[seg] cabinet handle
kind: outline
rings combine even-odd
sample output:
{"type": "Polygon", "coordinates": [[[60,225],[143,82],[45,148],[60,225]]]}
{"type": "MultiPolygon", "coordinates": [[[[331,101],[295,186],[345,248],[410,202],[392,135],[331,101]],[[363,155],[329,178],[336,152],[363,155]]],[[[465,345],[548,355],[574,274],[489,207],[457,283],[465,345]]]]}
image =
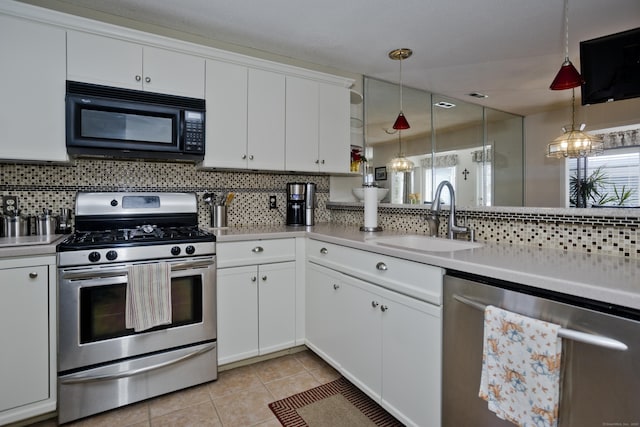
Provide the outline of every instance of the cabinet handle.
{"type": "Polygon", "coordinates": [[[254,160],[254,156],[253,155],[249,155],[249,160],[254,160]]]}
{"type": "Polygon", "coordinates": [[[151,81],[150,77],[146,77],[145,80],[146,83],[150,83],[151,81]]]}
{"type": "Polygon", "coordinates": [[[257,277],[256,276],[252,276],[251,279],[252,282],[256,282],[257,281],[257,277]]]}
{"type": "Polygon", "coordinates": [[[247,159],[247,155],[245,154],[243,154],[241,158],[244,160],[247,159]]]}
{"type": "Polygon", "coordinates": [[[385,305],[382,305],[380,308],[382,312],[385,312],[389,310],[389,307],[385,305]]]}
{"type": "Polygon", "coordinates": [[[377,308],[379,305],[380,304],[376,301],[372,301],[371,304],[371,305],[373,308],[377,308]]]}
{"type": "Polygon", "coordinates": [[[135,78],[135,80],[139,82],[142,79],[140,75],[136,75],[135,78]]]}
{"type": "Polygon", "coordinates": [[[327,248],[324,248],[324,247],[320,249],[320,253],[323,254],[323,255],[328,253],[328,252],[327,248]]]}
{"type": "Polygon", "coordinates": [[[267,276],[265,275],[263,276],[262,277],[262,281],[266,281],[267,280],[267,276]]]}
{"type": "Polygon", "coordinates": [[[334,290],[338,290],[340,287],[340,285],[338,284],[333,284],[333,288],[334,290]]]}
{"type": "Polygon", "coordinates": [[[252,252],[256,253],[260,253],[264,251],[263,247],[259,246],[257,246],[252,249],[252,252]]]}
{"type": "Polygon", "coordinates": [[[30,272],[29,275],[30,278],[34,279],[38,277],[38,273],[36,272],[30,272]]]}
{"type": "Polygon", "coordinates": [[[388,269],[387,265],[383,262],[378,262],[376,265],[376,269],[380,271],[387,271],[388,269]]]}

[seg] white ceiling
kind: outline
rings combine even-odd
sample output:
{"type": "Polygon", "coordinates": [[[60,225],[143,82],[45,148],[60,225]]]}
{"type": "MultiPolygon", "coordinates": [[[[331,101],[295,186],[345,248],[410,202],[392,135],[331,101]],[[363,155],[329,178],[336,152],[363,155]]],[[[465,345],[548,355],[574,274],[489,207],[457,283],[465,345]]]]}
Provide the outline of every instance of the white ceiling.
{"type": "MultiPolygon", "coordinates": [[[[202,36],[220,41],[257,49],[342,70],[396,82],[399,77],[398,62],[388,59],[387,53],[394,48],[405,47],[413,49],[414,56],[403,62],[403,80],[406,85],[518,114],[527,115],[570,103],[570,91],[551,91],[548,87],[564,59],[564,0],[213,0],[58,0],[63,4],[70,4],[202,36]],[[474,90],[488,95],[487,100],[477,100],[466,95],[474,90]]],[[[570,58],[579,70],[579,41],[606,35],[640,26],[640,0],[573,0],[569,2],[570,58]]]]}

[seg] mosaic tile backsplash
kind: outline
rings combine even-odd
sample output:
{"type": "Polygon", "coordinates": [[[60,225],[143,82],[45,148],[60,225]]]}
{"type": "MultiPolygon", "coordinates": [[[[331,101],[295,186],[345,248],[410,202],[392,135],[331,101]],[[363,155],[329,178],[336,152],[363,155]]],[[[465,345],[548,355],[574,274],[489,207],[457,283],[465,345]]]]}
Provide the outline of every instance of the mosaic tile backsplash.
{"type": "MultiPolygon", "coordinates": [[[[134,161],[78,159],[70,165],[44,165],[0,164],[0,194],[17,196],[23,212],[31,215],[42,212],[43,207],[57,212],[62,207],[74,209],[77,191],[165,191],[194,192],[198,194],[200,227],[208,227],[210,223],[209,207],[202,201],[203,193],[233,191],[236,195],[228,211],[228,226],[285,225],[286,182],[315,182],[317,186],[318,207],[316,211],[316,223],[331,222],[360,227],[364,221],[362,205],[329,202],[329,177],[322,175],[307,175],[214,171],[200,170],[191,164],[134,161]],[[269,195],[276,195],[278,209],[268,209],[269,195]]],[[[532,208],[518,208],[504,211],[458,210],[460,222],[475,229],[476,240],[538,246],[640,259],[640,250],[638,246],[640,219],[638,215],[631,216],[581,215],[565,215],[532,208]]],[[[424,219],[425,209],[385,207],[379,208],[378,222],[385,230],[427,233],[428,227],[424,219]]],[[[447,217],[442,217],[440,235],[446,234],[447,217]]]]}
{"type": "Polygon", "coordinates": [[[115,191],[194,192],[198,194],[199,222],[201,227],[208,227],[210,223],[210,211],[202,199],[205,192],[220,193],[230,191],[235,192],[235,197],[228,210],[228,226],[269,225],[285,224],[286,182],[315,182],[317,186],[318,207],[316,211],[316,222],[329,222],[329,213],[324,207],[329,198],[329,176],[230,172],[199,170],[194,164],[111,160],[78,159],[72,165],[44,165],[0,164],[0,195],[17,195],[21,212],[31,215],[41,213],[43,209],[51,209],[57,213],[62,207],[75,209],[75,196],[78,191],[115,191]],[[276,195],[278,209],[268,209],[269,195],[276,195]]]}
{"type": "MultiPolygon", "coordinates": [[[[577,209],[575,214],[555,213],[554,209],[536,208],[496,208],[479,208],[470,210],[456,209],[459,224],[474,228],[476,241],[504,243],[551,248],[640,259],[639,233],[640,219],[638,215],[629,216],[619,215],[608,216],[595,214],[590,210],[581,215],[577,209]]],[[[378,225],[387,231],[404,231],[427,235],[429,231],[425,216],[428,208],[407,208],[378,206],[378,225]]],[[[331,222],[360,227],[363,223],[363,208],[355,204],[334,202],[328,205],[331,211],[331,222]]],[[[441,212],[439,236],[447,236],[448,211],[441,212]]],[[[562,208],[557,211],[567,211],[562,208]]]]}

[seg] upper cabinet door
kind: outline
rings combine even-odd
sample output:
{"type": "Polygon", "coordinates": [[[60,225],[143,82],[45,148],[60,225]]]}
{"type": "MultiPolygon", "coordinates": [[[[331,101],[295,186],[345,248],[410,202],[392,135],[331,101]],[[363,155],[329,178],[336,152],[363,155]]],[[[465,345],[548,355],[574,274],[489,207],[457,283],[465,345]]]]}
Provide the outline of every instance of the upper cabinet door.
{"type": "Polygon", "coordinates": [[[68,80],[85,82],[131,89],[141,90],[143,86],[143,57],[141,45],[107,37],[73,31],[67,31],[67,76],[68,80]]]}
{"type": "Polygon", "coordinates": [[[0,139],[2,146],[0,158],[7,160],[46,161],[64,162],[68,160],[65,142],[65,77],[66,73],[65,60],[65,33],[63,29],[7,16],[0,14],[0,27],[2,34],[0,41],[1,74],[0,83],[0,139]]]}
{"type": "Polygon", "coordinates": [[[279,73],[256,69],[249,69],[248,88],[248,168],[252,169],[284,171],[285,167],[284,161],[285,155],[285,76],[279,73]]]}
{"type": "Polygon", "coordinates": [[[211,60],[207,60],[206,65],[206,93],[205,97],[207,110],[206,121],[206,145],[205,156],[202,167],[213,167],[243,169],[247,167],[247,89],[248,69],[244,66],[211,60]]]}
{"type": "Polygon", "coordinates": [[[205,95],[205,62],[204,58],[157,48],[144,46],[143,51],[143,80],[144,90],[149,91],[202,99],[205,95]]]}
{"type": "Polygon", "coordinates": [[[318,83],[308,79],[286,76],[286,151],[285,166],[288,171],[304,171],[319,172],[318,146],[318,117],[319,108],[318,83]]]}
{"type": "Polygon", "coordinates": [[[350,92],[347,88],[325,83],[319,83],[319,149],[320,171],[330,173],[348,173],[350,161],[350,92]]]}
{"type": "Polygon", "coordinates": [[[72,80],[124,88],[198,98],[204,98],[205,60],[202,58],[169,50],[146,46],[109,37],[74,31],[69,31],[67,35],[67,79],[72,80]]]}

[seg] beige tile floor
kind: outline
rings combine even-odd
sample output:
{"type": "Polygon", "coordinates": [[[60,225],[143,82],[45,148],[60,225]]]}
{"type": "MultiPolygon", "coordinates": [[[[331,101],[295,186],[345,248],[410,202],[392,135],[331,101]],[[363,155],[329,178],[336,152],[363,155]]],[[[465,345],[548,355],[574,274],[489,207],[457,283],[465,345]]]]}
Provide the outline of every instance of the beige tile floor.
{"type": "MultiPolygon", "coordinates": [[[[191,426],[195,427],[206,426],[224,427],[241,426],[279,427],[280,424],[267,405],[272,402],[331,381],[340,377],[337,372],[314,354],[307,350],[242,367],[220,372],[218,380],[103,413],[64,425],[72,427],[122,427],[191,426]]],[[[58,425],[54,419],[34,424],[30,427],[52,427],[58,425]]]]}

